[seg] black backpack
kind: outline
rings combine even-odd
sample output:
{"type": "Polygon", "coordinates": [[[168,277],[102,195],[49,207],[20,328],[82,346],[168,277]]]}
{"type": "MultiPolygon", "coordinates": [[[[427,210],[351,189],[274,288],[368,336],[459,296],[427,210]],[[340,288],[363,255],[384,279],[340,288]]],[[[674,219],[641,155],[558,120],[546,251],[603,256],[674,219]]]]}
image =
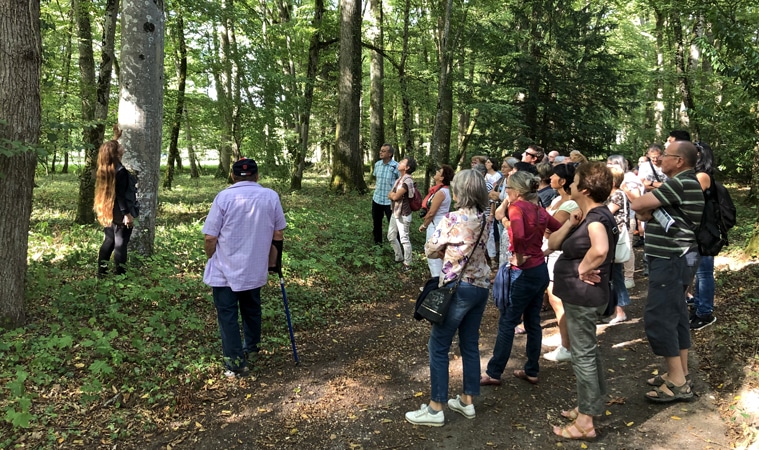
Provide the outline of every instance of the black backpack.
{"type": "Polygon", "coordinates": [[[716,256],[724,246],[729,245],[728,232],[736,223],[736,209],[726,188],[721,184],[717,182],[710,176],[711,187],[704,192],[704,208],[699,227],[694,229],[692,222],[688,225],[694,231],[699,251],[702,256],[716,256]]]}
{"type": "Polygon", "coordinates": [[[139,217],[140,211],[140,204],[137,198],[137,181],[136,177],[123,166],[120,166],[118,170],[125,170],[128,175],[128,185],[127,190],[125,194],[125,200],[126,198],[128,212],[134,217],[139,217]]]}

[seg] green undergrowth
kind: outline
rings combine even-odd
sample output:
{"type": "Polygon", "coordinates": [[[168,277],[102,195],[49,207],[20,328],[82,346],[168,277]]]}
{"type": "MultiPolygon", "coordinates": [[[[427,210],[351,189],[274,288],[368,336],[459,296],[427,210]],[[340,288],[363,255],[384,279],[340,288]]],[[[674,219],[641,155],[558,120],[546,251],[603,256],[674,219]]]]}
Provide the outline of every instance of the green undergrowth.
{"type": "MultiPolygon", "coordinates": [[[[97,251],[102,241],[102,229],[95,225],[82,226],[74,223],[78,184],[75,175],[38,176],[29,239],[29,266],[27,278],[28,325],[2,333],[0,340],[0,449],[14,444],[27,432],[52,445],[97,435],[109,442],[153,429],[158,418],[150,411],[170,411],[182,403],[181,395],[217,380],[221,371],[221,347],[209,288],[201,282],[205,260],[201,228],[214,197],[226,184],[209,176],[194,180],[182,173],[174,178],[174,190],[160,192],[154,256],[144,259],[131,252],[128,274],[98,280],[95,276],[97,251]],[[121,426],[139,416],[143,431],[121,426]],[[88,430],[91,421],[98,424],[98,431],[88,430]]],[[[308,177],[301,192],[280,192],[288,224],[285,234],[284,279],[295,333],[338,321],[346,305],[372,301],[387,294],[387,288],[397,282],[397,270],[389,246],[375,247],[371,235],[371,196],[335,196],[327,191],[327,178],[308,177]]],[[[263,350],[274,357],[291,357],[279,280],[273,275],[263,290],[263,350]]],[[[418,250],[423,243],[422,233],[414,233],[414,244],[418,250]]]]}

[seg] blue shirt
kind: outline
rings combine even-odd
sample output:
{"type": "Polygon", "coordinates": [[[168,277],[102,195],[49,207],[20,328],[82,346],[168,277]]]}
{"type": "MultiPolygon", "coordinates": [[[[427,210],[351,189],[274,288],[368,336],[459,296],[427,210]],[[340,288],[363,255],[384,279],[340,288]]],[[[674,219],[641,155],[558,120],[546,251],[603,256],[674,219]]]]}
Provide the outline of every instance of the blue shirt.
{"type": "Polygon", "coordinates": [[[375,191],[373,197],[374,202],[381,205],[390,205],[391,201],[388,196],[396,181],[400,176],[398,169],[398,163],[392,159],[386,164],[382,160],[378,160],[374,166],[374,173],[376,181],[375,191]]]}
{"type": "Polygon", "coordinates": [[[280,201],[277,193],[252,181],[240,181],[220,192],[214,200],[202,230],[205,235],[217,237],[216,251],[208,261],[204,273],[203,282],[212,287],[229,287],[235,292],[245,291],[266,285],[268,273],[268,260],[273,234],[277,230],[282,230],[287,226],[280,201]]]}

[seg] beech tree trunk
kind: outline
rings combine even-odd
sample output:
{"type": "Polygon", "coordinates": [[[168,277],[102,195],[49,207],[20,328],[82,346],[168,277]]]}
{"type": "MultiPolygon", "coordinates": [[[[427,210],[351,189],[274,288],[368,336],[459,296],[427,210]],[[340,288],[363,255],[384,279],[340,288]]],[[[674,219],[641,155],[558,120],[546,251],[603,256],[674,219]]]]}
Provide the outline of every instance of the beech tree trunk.
{"type": "Polygon", "coordinates": [[[362,194],[366,192],[367,188],[363,175],[363,162],[359,139],[360,127],[361,67],[361,10],[360,3],[353,0],[340,0],[341,19],[340,32],[338,95],[339,100],[338,113],[337,142],[332,163],[332,172],[331,187],[334,191],[346,193],[354,190],[362,194]]]}
{"type": "Polygon", "coordinates": [[[439,65],[438,98],[434,127],[432,136],[431,161],[433,166],[439,163],[448,163],[450,156],[450,143],[453,111],[452,72],[452,43],[450,37],[451,17],[453,5],[452,0],[446,0],[445,5],[445,13],[439,24],[439,31],[438,60],[439,65]]]}
{"type": "MultiPolygon", "coordinates": [[[[379,149],[385,141],[384,104],[384,58],[377,50],[371,50],[370,75],[370,152],[373,161],[379,160],[379,149]]],[[[371,30],[372,43],[377,48],[384,48],[383,29],[383,23],[382,0],[371,0],[371,8],[373,24],[371,30]]]]}
{"type": "Polygon", "coordinates": [[[305,167],[305,159],[308,151],[310,127],[310,119],[313,102],[314,86],[316,80],[318,68],[321,43],[321,28],[322,20],[325,8],[323,0],[314,0],[314,17],[312,23],[314,31],[311,37],[309,48],[309,55],[306,80],[304,90],[304,104],[300,119],[300,132],[298,146],[291,176],[290,188],[294,190],[299,190],[302,186],[303,174],[305,167]]]}
{"type": "Polygon", "coordinates": [[[123,132],[121,142],[125,149],[123,163],[138,179],[138,197],[141,207],[141,215],[132,235],[130,247],[145,256],[152,255],[154,246],[157,201],[160,173],[160,162],[163,110],[164,28],[163,0],[150,1],[126,0],[123,6],[122,20],[120,96],[118,116],[119,125],[123,132]]]}
{"type": "Polygon", "coordinates": [[[99,70],[96,79],[94,56],[92,44],[92,31],[90,19],[92,6],[90,0],[74,0],[74,9],[77,23],[79,46],[80,90],[82,102],[82,120],[87,124],[82,132],[85,146],[85,165],[80,175],[76,222],[80,224],[93,223],[95,218],[93,208],[97,159],[97,152],[104,139],[105,124],[108,114],[115,45],[115,33],[119,2],[118,0],[108,0],[106,6],[101,46],[102,50],[99,70]]]}
{"type": "Polygon", "coordinates": [[[32,208],[32,193],[36,160],[35,148],[39,141],[41,117],[40,88],[41,45],[40,36],[40,2],[17,0],[0,0],[0,53],[2,60],[0,67],[0,118],[7,123],[0,125],[0,281],[0,328],[10,328],[22,325],[26,319],[24,297],[28,247],[28,233],[32,208]],[[13,148],[13,142],[20,142],[23,146],[21,150],[13,148]]]}
{"type": "Polygon", "coordinates": [[[178,141],[181,125],[185,100],[185,91],[187,72],[187,50],[184,35],[184,25],[181,7],[177,9],[176,26],[176,36],[178,51],[178,78],[177,99],[172,126],[170,140],[167,165],[167,173],[164,182],[164,187],[170,190],[172,185],[175,167],[175,162],[182,162],[179,158],[178,141]]]}

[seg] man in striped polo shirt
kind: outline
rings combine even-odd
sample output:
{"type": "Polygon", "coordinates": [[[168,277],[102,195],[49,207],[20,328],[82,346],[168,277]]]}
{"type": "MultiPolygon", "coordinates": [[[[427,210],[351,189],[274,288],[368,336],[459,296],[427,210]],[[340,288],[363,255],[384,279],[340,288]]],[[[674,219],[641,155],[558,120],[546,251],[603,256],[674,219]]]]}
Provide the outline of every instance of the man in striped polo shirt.
{"type": "Polygon", "coordinates": [[[670,144],[661,156],[663,173],[670,178],[656,189],[632,201],[631,206],[640,220],[647,220],[645,249],[650,269],[648,297],[644,317],[646,334],[654,354],[664,357],[668,372],[647,380],[655,389],[645,394],[648,399],[655,402],[667,402],[690,399],[693,395],[688,377],[688,350],[691,345],[688,311],[685,298],[686,291],[694,276],[699,257],[694,230],[700,223],[704,205],[704,196],[694,171],[698,153],[694,145],[687,141],[677,141],[670,144]]]}

